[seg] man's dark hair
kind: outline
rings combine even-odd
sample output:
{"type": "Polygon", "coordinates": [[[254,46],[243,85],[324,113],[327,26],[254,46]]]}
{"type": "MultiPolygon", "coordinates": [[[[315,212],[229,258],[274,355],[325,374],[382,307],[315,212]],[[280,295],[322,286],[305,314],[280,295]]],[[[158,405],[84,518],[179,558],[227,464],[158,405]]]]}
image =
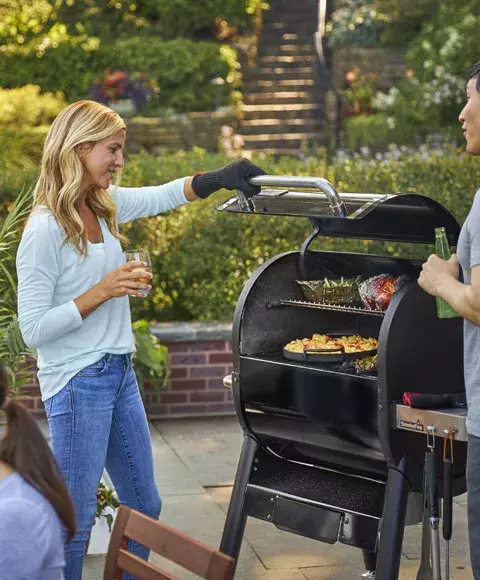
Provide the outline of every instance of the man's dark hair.
{"type": "Polygon", "coordinates": [[[480,61],[478,61],[470,68],[468,72],[468,76],[469,80],[473,78],[476,78],[476,87],[477,91],[480,91],[480,61]]]}

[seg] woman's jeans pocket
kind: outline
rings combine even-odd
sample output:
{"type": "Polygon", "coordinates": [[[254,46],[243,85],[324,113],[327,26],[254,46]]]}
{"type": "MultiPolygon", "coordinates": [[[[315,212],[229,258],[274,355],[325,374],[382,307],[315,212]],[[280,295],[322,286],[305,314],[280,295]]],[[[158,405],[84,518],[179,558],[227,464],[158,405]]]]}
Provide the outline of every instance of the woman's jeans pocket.
{"type": "Polygon", "coordinates": [[[96,376],[100,375],[105,372],[108,366],[108,360],[106,354],[98,361],[86,367],[78,372],[75,376],[78,377],[83,377],[96,376]]]}
{"type": "Polygon", "coordinates": [[[48,399],[44,401],[44,406],[48,421],[50,418],[73,413],[73,396],[71,382],[70,382],[57,393],[48,399]]]}

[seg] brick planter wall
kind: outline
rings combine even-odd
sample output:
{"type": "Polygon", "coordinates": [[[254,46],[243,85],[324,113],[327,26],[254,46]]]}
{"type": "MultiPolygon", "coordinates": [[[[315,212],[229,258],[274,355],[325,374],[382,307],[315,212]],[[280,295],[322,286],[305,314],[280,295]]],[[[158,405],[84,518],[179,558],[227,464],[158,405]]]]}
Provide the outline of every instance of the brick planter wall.
{"type": "Polygon", "coordinates": [[[232,372],[231,324],[199,323],[177,324],[155,324],[151,330],[169,350],[171,376],[167,388],[158,392],[151,388],[145,390],[144,400],[147,413],[151,418],[161,416],[178,417],[233,414],[234,410],[232,399],[232,391],[223,386],[223,377],[232,372]]]}
{"type": "MultiPolygon", "coordinates": [[[[223,387],[223,377],[232,372],[231,331],[231,324],[201,323],[170,323],[152,325],[152,332],[159,338],[160,342],[168,347],[171,375],[168,385],[165,389],[156,389],[152,386],[146,386],[144,393],[144,404],[149,418],[168,417],[214,416],[234,413],[231,390],[223,387]]],[[[32,381],[21,389],[21,402],[37,417],[45,417],[36,375],[35,363],[32,361],[32,381]]]]}

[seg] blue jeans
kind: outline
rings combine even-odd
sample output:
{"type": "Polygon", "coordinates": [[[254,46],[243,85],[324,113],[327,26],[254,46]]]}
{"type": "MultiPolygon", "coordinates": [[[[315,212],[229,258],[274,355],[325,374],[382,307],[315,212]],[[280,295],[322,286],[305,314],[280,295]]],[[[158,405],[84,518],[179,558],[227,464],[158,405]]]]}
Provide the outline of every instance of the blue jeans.
{"type": "Polygon", "coordinates": [[[468,439],[467,468],[467,505],[470,552],[470,556],[473,575],[475,580],[480,580],[480,438],[469,434],[468,439]]]}
{"type": "MultiPolygon", "coordinates": [[[[65,547],[66,566],[65,580],[81,580],[83,561],[88,537],[95,519],[96,509],[96,493],[104,467],[108,472],[121,503],[133,508],[153,518],[158,518],[161,508],[161,501],[154,477],[152,450],[148,425],[131,360],[133,356],[107,354],[99,361],[77,373],[61,391],[44,402],[49,424],[54,454],[64,477],[75,508],[77,529],[76,535],[65,547]]],[[[132,542],[129,549],[142,558],[148,559],[148,550],[132,542]]],[[[130,575],[124,574],[124,578],[132,579],[130,575]]]]}

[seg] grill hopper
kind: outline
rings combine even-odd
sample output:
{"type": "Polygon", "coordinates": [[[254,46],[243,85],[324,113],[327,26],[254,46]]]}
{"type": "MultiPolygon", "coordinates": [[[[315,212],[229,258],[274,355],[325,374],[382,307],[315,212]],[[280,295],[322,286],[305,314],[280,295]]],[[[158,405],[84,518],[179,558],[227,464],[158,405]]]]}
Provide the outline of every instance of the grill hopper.
{"type": "MultiPolygon", "coordinates": [[[[460,319],[438,320],[434,301],[413,282],[396,293],[386,313],[367,312],[361,309],[313,307],[305,303],[296,279],[321,279],[325,277],[368,277],[384,273],[416,279],[421,263],[413,260],[348,253],[308,251],[310,243],[317,235],[424,243],[432,243],[435,227],[445,226],[453,246],[459,234],[459,224],[445,208],[427,197],[410,194],[397,195],[310,193],[306,186],[321,188],[322,183],[310,178],[282,178],[263,176],[253,180],[265,188],[253,200],[253,209],[239,206],[234,196],[216,209],[238,213],[308,217],[315,228],[299,252],[291,252],[274,257],[258,269],[241,292],[234,319],[233,340],[234,363],[233,386],[237,415],[251,447],[252,461],[258,461],[251,471],[241,457],[235,488],[241,486],[240,468],[248,470],[242,502],[246,514],[273,521],[278,527],[325,541],[342,541],[375,553],[378,524],[384,509],[385,485],[393,468],[402,467],[411,492],[421,491],[425,441],[416,433],[396,430],[395,407],[404,391],[428,393],[463,392],[462,327],[460,319]],[[346,331],[379,338],[378,377],[354,375],[335,366],[288,361],[280,355],[284,345],[292,339],[335,331],[346,331]],[[324,523],[312,529],[305,523],[313,520],[324,523]],[[309,509],[294,522],[293,513],[301,514],[304,505],[309,509]],[[311,515],[313,501],[322,512],[311,515]],[[345,521],[356,522],[351,530],[345,521]],[[276,498],[283,498],[278,511],[276,498]],[[266,501],[275,506],[270,512],[266,501]]],[[[465,490],[465,445],[457,444],[453,493],[458,494],[465,490]]],[[[231,510],[236,500],[235,490],[221,548],[235,556],[231,510]]]]}

